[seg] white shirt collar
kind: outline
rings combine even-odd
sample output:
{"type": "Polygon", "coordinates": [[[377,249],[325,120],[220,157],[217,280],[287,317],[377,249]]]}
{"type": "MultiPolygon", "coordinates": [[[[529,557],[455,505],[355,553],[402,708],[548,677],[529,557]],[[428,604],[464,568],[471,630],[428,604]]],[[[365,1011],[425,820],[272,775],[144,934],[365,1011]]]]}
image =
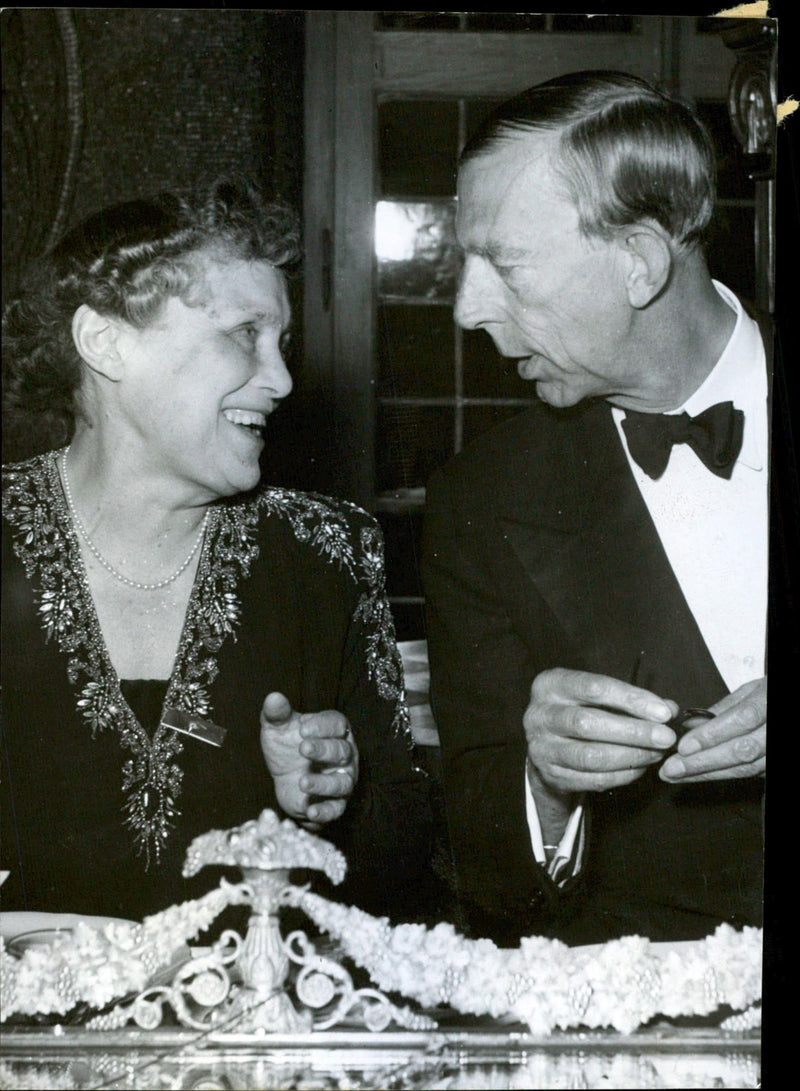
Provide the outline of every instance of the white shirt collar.
{"type": "Polygon", "coordinates": [[[765,351],[758,325],[745,311],[737,297],[721,283],[713,281],[715,288],[728,305],[736,312],[736,324],[729,340],[718,361],[703,383],[676,412],[685,412],[695,416],[717,402],[732,401],[745,415],[743,441],[739,460],[752,469],[761,470],[767,461],[767,436],[765,427],[759,426],[759,421],[766,421],[765,407],[768,392],[765,351]]]}

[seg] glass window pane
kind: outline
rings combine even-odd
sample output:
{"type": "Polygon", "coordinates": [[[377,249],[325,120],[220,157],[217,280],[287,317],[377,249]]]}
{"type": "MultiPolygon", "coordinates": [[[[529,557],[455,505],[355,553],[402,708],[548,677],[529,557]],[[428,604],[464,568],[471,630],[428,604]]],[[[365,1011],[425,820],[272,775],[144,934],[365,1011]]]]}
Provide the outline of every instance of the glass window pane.
{"type": "Polygon", "coordinates": [[[423,487],[433,470],[451,457],[454,451],[454,412],[453,407],[392,405],[378,405],[377,417],[376,458],[377,487],[380,493],[423,487]]]}
{"type": "Polygon", "coordinates": [[[528,407],[522,406],[501,406],[466,406],[464,410],[463,445],[465,446],[478,436],[494,426],[524,411],[528,407]]]}
{"type": "Polygon", "coordinates": [[[447,196],[455,193],[455,164],[458,142],[458,104],[454,102],[413,101],[385,101],[378,106],[379,165],[381,192],[391,196],[447,196]]]}
{"type": "Polygon", "coordinates": [[[461,258],[455,238],[455,201],[427,202],[379,201],[376,206],[375,225],[375,245],[378,268],[378,290],[379,296],[453,301],[461,258]]]}
{"type": "Polygon", "coordinates": [[[478,32],[542,32],[546,26],[546,17],[542,14],[537,14],[502,12],[497,13],[487,12],[467,12],[466,25],[468,30],[478,32]]]}
{"type": "Polygon", "coordinates": [[[459,29],[460,23],[459,13],[433,12],[382,11],[376,13],[375,24],[376,30],[439,30],[444,29],[455,30],[459,29]]]}
{"type": "Polygon", "coordinates": [[[516,361],[502,356],[497,351],[489,335],[483,330],[463,332],[463,392],[465,397],[512,397],[529,398],[535,396],[534,383],[522,379],[518,376],[516,361]]]}
{"type": "Polygon", "coordinates": [[[386,549],[386,573],[388,593],[392,596],[407,597],[421,597],[423,593],[419,572],[423,516],[421,512],[398,514],[379,512],[377,518],[383,531],[386,549]]]}
{"type": "Polygon", "coordinates": [[[455,330],[450,306],[410,306],[381,304],[378,308],[377,351],[378,369],[378,395],[384,397],[411,396],[438,396],[452,394],[454,389],[455,330]]]}
{"type": "MultiPolygon", "coordinates": [[[[464,30],[476,32],[541,32],[547,30],[549,16],[542,14],[506,12],[397,12],[376,12],[375,24],[376,30],[464,30]]],[[[639,21],[633,16],[598,16],[554,14],[550,16],[552,30],[558,32],[632,33],[636,31],[639,21]]],[[[705,23],[711,20],[697,20],[705,23]]]]}
{"type": "Polygon", "coordinates": [[[553,14],[553,32],[570,33],[635,33],[638,28],[636,18],[631,16],[617,15],[606,16],[600,15],[553,14]]]}

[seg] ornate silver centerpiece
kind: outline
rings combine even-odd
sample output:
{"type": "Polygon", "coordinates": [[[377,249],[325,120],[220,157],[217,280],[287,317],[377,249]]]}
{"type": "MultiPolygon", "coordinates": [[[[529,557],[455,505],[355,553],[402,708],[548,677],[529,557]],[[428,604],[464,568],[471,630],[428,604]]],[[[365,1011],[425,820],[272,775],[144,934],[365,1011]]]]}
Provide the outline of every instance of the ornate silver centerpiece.
{"type": "Polygon", "coordinates": [[[168,1009],[181,1025],[195,1029],[294,1034],[329,1028],[345,1020],[379,1032],[393,1022],[410,1029],[434,1028],[434,1021],[395,1005],[379,990],[355,987],[349,972],[334,959],[320,955],[304,931],[294,931],[284,938],[280,926],[281,907],[299,904],[307,889],[290,883],[290,870],[298,868],[320,871],[338,885],[346,873],[346,859],[335,847],[267,809],[257,818],[229,831],[213,830],[195,839],[187,853],[183,874],[188,878],[211,864],[239,867],[244,881],[235,885],[225,881],[197,901],[171,907],[140,925],[117,923],[98,929],[83,924],[46,947],[27,951],[16,960],[3,948],[2,1015],[56,1013],[70,1015],[76,1007],[90,1015],[84,1024],[93,1029],[115,1029],[131,1023],[150,1031],[161,1025],[168,1009]],[[227,929],[211,948],[189,950],[185,942],[207,928],[232,903],[252,907],[245,936],[227,929]]]}
{"type": "Polygon", "coordinates": [[[187,878],[209,865],[235,865],[243,872],[244,881],[238,891],[252,908],[244,941],[234,932],[225,932],[203,971],[219,978],[221,986],[211,990],[211,1021],[235,1019],[237,1030],[296,1033],[328,1028],[349,1017],[365,1024],[370,1030],[384,1030],[392,1021],[415,1030],[436,1026],[430,1019],[397,1007],[376,989],[355,989],[350,973],[331,958],[320,956],[304,932],[296,930],[283,939],[279,921],[281,906],[298,903],[302,891],[288,880],[292,868],[320,870],[338,885],[346,874],[346,859],[330,843],[299,828],[288,818],[281,822],[272,810],[264,810],[259,818],[230,831],[212,831],[196,839],[189,848],[183,872],[187,878]],[[293,1003],[287,990],[291,963],[299,968],[292,985],[299,1004],[293,1003]],[[221,994],[231,977],[228,965],[239,979],[222,998],[221,994]]]}

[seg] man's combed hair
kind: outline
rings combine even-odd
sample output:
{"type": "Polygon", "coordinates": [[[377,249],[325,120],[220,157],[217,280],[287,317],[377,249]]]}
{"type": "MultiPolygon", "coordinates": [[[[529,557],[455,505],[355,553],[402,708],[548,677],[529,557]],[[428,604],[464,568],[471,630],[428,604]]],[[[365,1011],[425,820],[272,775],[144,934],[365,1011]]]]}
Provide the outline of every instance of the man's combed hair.
{"type": "Polygon", "coordinates": [[[535,86],[505,103],[492,114],[464,148],[461,164],[494,151],[510,138],[528,132],[560,133],[555,169],[579,212],[581,230],[588,236],[607,237],[617,228],[648,220],[659,223],[679,248],[696,247],[710,221],[715,201],[715,155],[711,138],[691,110],[640,78],[617,72],[585,71],[560,77],[535,86]]]}
{"type": "Polygon", "coordinates": [[[121,318],[140,329],[149,324],[169,297],[177,297],[192,305],[203,288],[198,255],[207,255],[218,260],[266,261],[291,276],[299,265],[301,255],[299,221],[294,211],[283,203],[267,201],[249,181],[228,179],[216,182],[198,198],[184,198],[169,194],[125,202],[97,212],[68,232],[38,264],[18,298],[7,307],[3,317],[3,403],[4,447],[13,452],[23,447],[18,438],[24,436],[31,451],[65,443],[72,435],[83,368],[72,339],[72,318],[82,303],[105,315],[121,318]]]}

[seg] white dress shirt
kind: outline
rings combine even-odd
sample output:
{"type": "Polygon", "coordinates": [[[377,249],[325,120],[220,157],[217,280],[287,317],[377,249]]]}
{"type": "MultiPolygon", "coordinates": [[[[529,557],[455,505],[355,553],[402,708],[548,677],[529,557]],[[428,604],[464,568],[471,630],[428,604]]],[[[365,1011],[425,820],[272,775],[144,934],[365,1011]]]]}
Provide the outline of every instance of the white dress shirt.
{"type": "MultiPolygon", "coordinates": [[[[731,691],[765,674],[768,572],[768,385],[765,351],[757,323],[748,316],[733,293],[714,280],[715,288],[736,314],[736,326],[720,358],[704,382],[675,413],[687,412],[693,417],[717,402],[730,401],[744,412],[743,444],[729,480],[711,473],[687,444],[676,444],[672,449],[667,469],[657,481],[650,478],[631,458],[621,424],[626,411],[612,406],[613,418],[632,472],[687,603],[723,680],[731,691]]],[[[563,875],[563,861],[574,855],[576,867],[580,866],[581,844],[574,853],[576,836],[583,837],[582,803],[575,807],[549,870],[563,875]]],[[[533,850],[537,861],[545,864],[546,859],[536,807],[526,776],[526,806],[533,850]]]]}

